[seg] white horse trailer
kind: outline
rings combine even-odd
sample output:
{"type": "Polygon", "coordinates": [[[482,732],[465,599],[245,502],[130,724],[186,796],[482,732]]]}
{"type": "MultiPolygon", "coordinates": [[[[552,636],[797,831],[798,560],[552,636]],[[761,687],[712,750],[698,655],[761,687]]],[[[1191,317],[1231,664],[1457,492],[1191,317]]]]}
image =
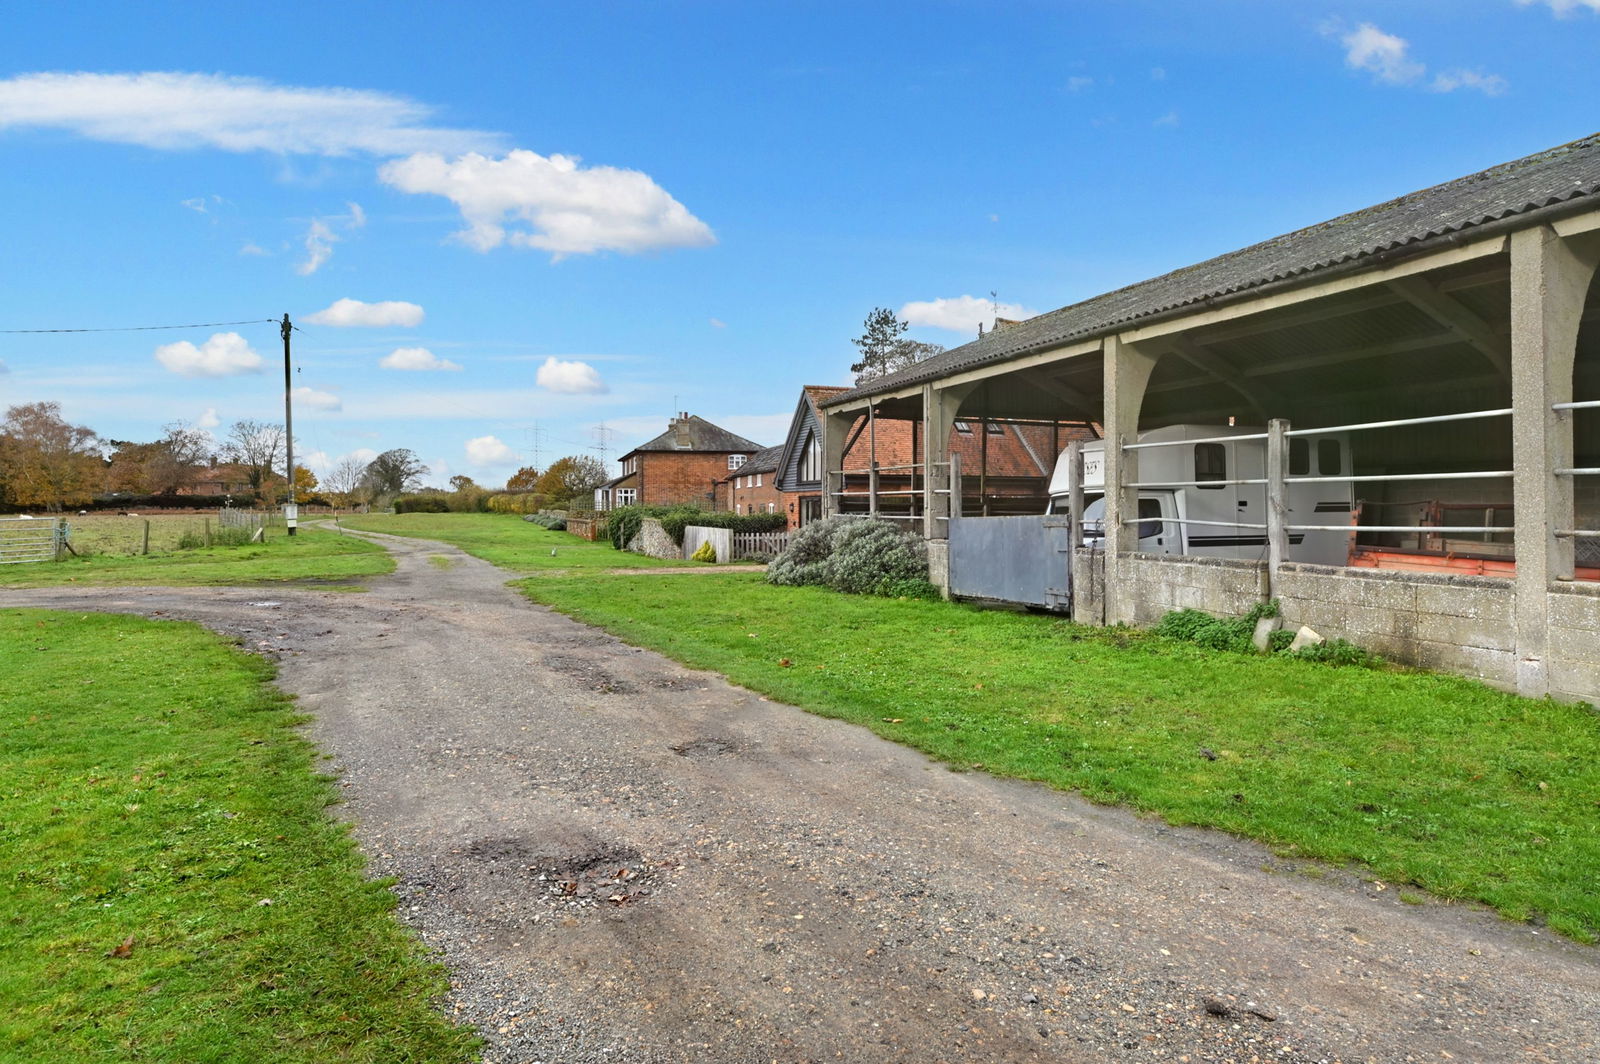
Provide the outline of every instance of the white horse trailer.
{"type": "MultiPolygon", "coordinates": [[[[1261,428],[1183,424],[1149,430],[1139,435],[1138,443],[1170,445],[1138,448],[1137,483],[1142,484],[1138,498],[1138,550],[1149,553],[1263,560],[1267,555],[1266,439],[1230,439],[1265,434],[1261,428]]],[[[1337,525],[1350,521],[1354,506],[1352,481],[1294,482],[1295,477],[1346,477],[1352,475],[1348,437],[1342,433],[1290,437],[1288,444],[1287,525],[1337,525]]],[[[1346,565],[1353,537],[1353,531],[1290,531],[1288,560],[1333,565],[1346,565]]],[[[1085,537],[1103,537],[1104,499],[1104,440],[1083,443],[1085,537]]],[[[1064,451],[1057,462],[1050,483],[1050,514],[1067,514],[1071,472],[1064,451]]]]}

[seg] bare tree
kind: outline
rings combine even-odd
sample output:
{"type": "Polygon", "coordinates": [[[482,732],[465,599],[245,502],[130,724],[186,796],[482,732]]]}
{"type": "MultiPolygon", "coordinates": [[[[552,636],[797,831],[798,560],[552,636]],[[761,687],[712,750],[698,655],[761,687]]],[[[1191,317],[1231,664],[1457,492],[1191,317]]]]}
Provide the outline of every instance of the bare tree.
{"type": "Polygon", "coordinates": [[[366,502],[368,496],[366,475],[368,463],[355,456],[346,456],[333,466],[322,479],[323,490],[334,497],[337,504],[348,508],[366,502]]]}
{"type": "Polygon", "coordinates": [[[209,433],[175,421],[163,427],[163,435],[153,446],[153,450],[145,463],[144,477],[147,490],[159,494],[173,493],[192,486],[212,456],[214,443],[209,433]]]}
{"type": "Polygon", "coordinates": [[[252,488],[266,505],[272,505],[276,498],[276,485],[273,481],[274,470],[287,448],[283,425],[245,419],[234,423],[224,444],[225,453],[230,460],[246,467],[248,478],[252,488]]]}

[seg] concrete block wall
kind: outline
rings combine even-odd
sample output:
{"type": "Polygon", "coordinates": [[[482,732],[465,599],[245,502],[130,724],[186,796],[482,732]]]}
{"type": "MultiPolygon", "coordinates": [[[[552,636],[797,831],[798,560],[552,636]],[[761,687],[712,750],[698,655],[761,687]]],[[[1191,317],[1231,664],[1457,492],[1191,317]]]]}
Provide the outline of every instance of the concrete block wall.
{"type": "Polygon", "coordinates": [[[1280,605],[1286,628],[1307,625],[1328,638],[1342,638],[1395,661],[1472,676],[1496,685],[1512,686],[1516,679],[1515,620],[1515,583],[1503,578],[1286,564],[1280,572],[1280,605]]]}
{"type": "Polygon", "coordinates": [[[1243,615],[1264,599],[1266,566],[1263,562],[1193,557],[1175,558],[1165,555],[1133,554],[1128,557],[1128,569],[1134,581],[1135,623],[1151,626],[1172,610],[1195,609],[1221,616],[1243,615]]]}
{"type": "Polygon", "coordinates": [[[1548,638],[1546,663],[1552,692],[1556,697],[1586,701],[1600,705],[1600,583],[1555,584],[1550,590],[1548,600],[1548,638]]]}

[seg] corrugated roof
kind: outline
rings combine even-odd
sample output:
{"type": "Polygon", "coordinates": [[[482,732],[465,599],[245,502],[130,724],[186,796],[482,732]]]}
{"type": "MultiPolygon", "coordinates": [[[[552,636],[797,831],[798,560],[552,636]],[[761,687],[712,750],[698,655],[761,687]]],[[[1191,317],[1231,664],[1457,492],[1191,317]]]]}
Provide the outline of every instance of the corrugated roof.
{"type": "Polygon", "coordinates": [[[635,452],[755,452],[761,450],[761,445],[717,426],[695,415],[684,418],[673,418],[666,432],[623,455],[624,459],[635,452]]]}
{"type": "Polygon", "coordinates": [[[1142,319],[1277,282],[1302,278],[1384,252],[1429,241],[1534,210],[1594,195],[1600,188],[1600,133],[1309,227],[993,331],[982,338],[820,402],[821,406],[868,397],[1051,347],[1105,335],[1142,319]]]}

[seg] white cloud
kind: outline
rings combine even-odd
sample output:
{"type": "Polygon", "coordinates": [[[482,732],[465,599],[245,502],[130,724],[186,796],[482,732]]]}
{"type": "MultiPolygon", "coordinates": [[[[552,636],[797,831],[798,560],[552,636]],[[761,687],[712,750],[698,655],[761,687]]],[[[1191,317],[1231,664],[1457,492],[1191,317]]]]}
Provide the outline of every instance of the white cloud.
{"type": "Polygon", "coordinates": [[[506,464],[515,461],[517,456],[513,450],[492,434],[466,441],[465,450],[470,463],[475,466],[489,466],[506,464]]]}
{"type": "Polygon", "coordinates": [[[303,276],[312,274],[323,265],[332,254],[332,244],[340,239],[322,219],[313,219],[304,240],[304,244],[307,254],[307,259],[296,267],[296,272],[303,276]]]}
{"type": "MultiPolygon", "coordinates": [[[[1394,85],[1409,85],[1417,83],[1427,74],[1427,65],[1411,57],[1409,41],[1387,33],[1370,23],[1361,23],[1355,30],[1347,32],[1336,19],[1323,24],[1321,28],[1324,35],[1338,38],[1346,49],[1345,63],[1351,68],[1371,73],[1377,82],[1394,85]]],[[[1501,96],[1508,88],[1507,80],[1499,75],[1462,69],[1438,72],[1426,86],[1430,91],[1446,93],[1462,89],[1474,89],[1490,96],[1501,96]]],[[[1600,0],[1584,0],[1584,2],[1600,5],[1600,0]]]]}
{"type": "Polygon", "coordinates": [[[913,326],[926,326],[966,333],[975,333],[980,324],[990,328],[995,317],[1018,320],[1034,317],[1037,312],[1012,303],[1000,303],[967,295],[957,297],[908,302],[899,310],[899,316],[913,326]]]}
{"type": "Polygon", "coordinates": [[[1176,128],[1179,124],[1179,115],[1177,111],[1171,111],[1155,119],[1152,124],[1155,127],[1169,127],[1176,128]]]}
{"type": "Polygon", "coordinates": [[[168,370],[184,377],[222,377],[261,371],[262,359],[238,333],[228,332],[215,334],[199,347],[185,341],[159,346],[153,356],[168,370]]]}
{"type": "Polygon", "coordinates": [[[1346,48],[1345,63],[1353,69],[1369,71],[1380,81],[1392,84],[1407,84],[1415,81],[1426,72],[1425,65],[1411,59],[1408,54],[1410,44],[1404,39],[1384,32],[1371,23],[1362,23],[1355,30],[1341,36],[1341,42],[1346,48]]]}
{"type": "Polygon", "coordinates": [[[711,317],[709,320],[709,324],[713,327],[719,329],[723,329],[727,327],[725,322],[715,317],[711,317]]]}
{"type": "Polygon", "coordinates": [[[194,423],[194,427],[203,430],[209,430],[217,427],[222,423],[215,407],[208,407],[194,423]]]}
{"type": "Polygon", "coordinates": [[[342,409],[342,402],[338,396],[331,393],[314,389],[308,386],[300,386],[293,389],[292,395],[294,402],[312,409],[324,411],[338,411],[342,409]]]}
{"type": "Polygon", "coordinates": [[[420,153],[383,165],[378,174],[383,181],[408,193],[442,195],[457,205],[468,227],[456,237],[479,252],[505,244],[551,251],[553,258],[611,250],[629,253],[666,248],[715,244],[713,231],[644,173],[610,167],[580,167],[578,157],[557,154],[546,157],[527,150],[513,150],[500,160],[471,152],[452,162],[436,153],[420,153]]]}
{"type": "Polygon", "coordinates": [[[212,148],[237,152],[264,151],[285,154],[398,156],[426,151],[457,152],[494,149],[501,137],[486,132],[429,127],[433,108],[403,97],[368,90],[284,86],[253,78],[171,72],[119,74],[45,72],[21,75],[0,82],[0,127],[64,128],[90,139],[169,150],[212,148]]]}
{"type": "Polygon", "coordinates": [[[344,239],[331,227],[330,222],[345,230],[359,229],[366,225],[366,213],[358,203],[348,202],[348,214],[312,219],[304,243],[307,253],[307,260],[297,267],[297,272],[304,276],[316,272],[332,255],[332,245],[344,239]]]}
{"type": "Polygon", "coordinates": [[[342,297],[323,310],[311,314],[305,319],[308,323],[340,327],[416,327],[424,319],[424,309],[417,304],[401,301],[370,303],[342,297]]]}
{"type": "Polygon", "coordinates": [[[1430,85],[1430,89],[1437,92],[1450,92],[1460,89],[1475,89],[1489,96],[1499,96],[1504,94],[1508,86],[1506,79],[1498,75],[1485,75],[1480,72],[1465,70],[1452,70],[1437,74],[1430,85]]]}
{"type": "Polygon", "coordinates": [[[1553,12],[1557,17],[1564,18],[1581,8],[1600,13],[1600,0],[1516,0],[1519,6],[1529,6],[1535,3],[1543,3],[1550,7],[1553,12]]]}
{"type": "Polygon", "coordinates": [[[463,367],[447,359],[440,359],[427,349],[420,347],[409,347],[396,349],[380,360],[379,364],[382,369],[409,371],[458,371],[463,367]]]}
{"type": "Polygon", "coordinates": [[[564,361],[551,356],[539,368],[536,375],[536,385],[548,391],[564,394],[602,394],[608,391],[608,387],[594,368],[588,364],[580,361],[564,361]]]}
{"type": "Polygon", "coordinates": [[[208,214],[207,202],[204,197],[197,197],[180,201],[180,205],[186,208],[202,214],[208,214]]]}
{"type": "Polygon", "coordinates": [[[1094,85],[1094,78],[1089,76],[1083,76],[1072,76],[1068,78],[1066,85],[1068,91],[1075,93],[1079,92],[1094,85]]]}
{"type": "Polygon", "coordinates": [[[252,242],[248,242],[240,248],[238,254],[242,256],[269,256],[269,252],[252,242]]]}

